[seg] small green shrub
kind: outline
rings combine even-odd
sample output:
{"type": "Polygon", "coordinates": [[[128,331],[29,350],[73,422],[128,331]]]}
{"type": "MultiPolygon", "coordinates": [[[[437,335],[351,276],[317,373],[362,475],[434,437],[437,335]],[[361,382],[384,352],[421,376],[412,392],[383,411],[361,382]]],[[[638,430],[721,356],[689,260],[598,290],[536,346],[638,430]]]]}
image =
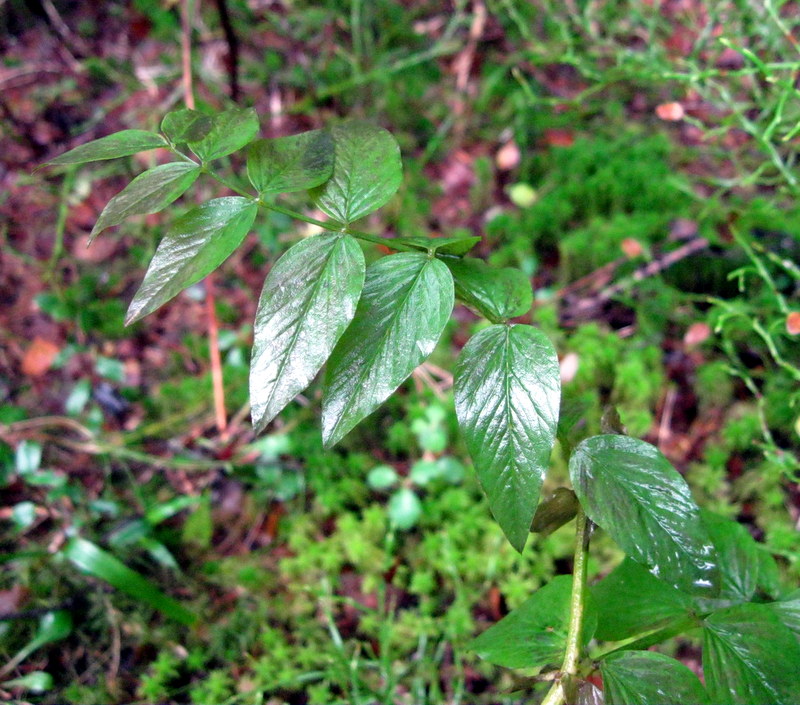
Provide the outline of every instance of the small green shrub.
{"type": "MultiPolygon", "coordinates": [[[[252,110],[229,110],[214,116],[182,109],[164,117],[161,134],[128,130],[79,147],[53,160],[50,165],[81,163],[124,156],[159,146],[176,158],[137,177],[103,210],[92,236],[132,215],[163,210],[202,176],[210,176],[239,195],[209,200],[177,219],[165,235],[128,310],[128,323],[142,318],[218,267],[244,239],[262,208],[319,225],[323,232],[296,243],[272,266],[259,301],[250,371],[250,397],[254,427],[262,431],[326,364],[322,409],[323,445],[333,447],[378,406],[434,351],[457,297],[489,322],[465,344],[455,368],[454,397],[459,426],[492,514],[515,551],[521,552],[533,527],[546,535],[576,517],[573,577],[559,576],[534,592],[469,645],[490,663],[534,670],[553,685],[542,700],[547,705],[597,696],[589,676],[601,674],[606,702],[659,703],[666,692],[672,702],[792,702],[800,687],[800,649],[790,616],[796,597],[781,592],[773,559],[738,524],[698,508],[684,479],[655,447],[626,435],[614,414],[605,413],[598,436],[585,429],[561,444],[572,486],[537,505],[558,431],[561,390],[558,360],[550,340],[535,326],[511,322],[531,309],[532,295],[527,277],[512,269],[494,269],[468,255],[478,238],[382,237],[354,229],[351,224],[385,204],[401,186],[400,148],[388,132],[363,122],[346,122],[333,127],[270,140],[257,139],[258,119],[252,110]],[[679,661],[643,649],[680,633],[702,632],[705,685],[679,661]],[[595,587],[587,584],[590,538],[598,526],[627,554],[625,560],[595,587]],[[330,220],[320,222],[284,208],[275,196],[303,190],[330,220]],[[219,172],[211,163],[246,147],[248,184],[219,172]],[[358,240],[399,251],[366,264],[358,240]]],[[[329,540],[323,542],[296,521],[282,569],[305,580],[316,573],[323,592],[318,596],[329,611],[328,576],[354,565],[368,590],[380,584],[387,517],[379,506],[358,517],[342,513],[329,540]]],[[[643,430],[652,419],[640,413],[661,384],[661,371],[647,350],[623,359],[622,342],[586,328],[584,375],[607,389],[613,401],[630,404],[631,423],[643,430]]],[[[549,235],[555,238],[569,221],[624,210],[646,181],[626,157],[626,169],[618,172],[582,144],[583,170],[592,194],[576,194],[549,235]]],[[[446,570],[469,575],[488,570],[470,548],[487,537],[476,531],[479,521],[455,537],[444,520],[440,544],[428,559],[435,570],[437,552],[446,570]]],[[[458,589],[440,619],[454,641],[463,643],[475,627],[468,603],[458,589]]],[[[428,412],[409,426],[424,450],[441,451],[442,413],[428,412]]],[[[387,649],[409,646],[400,627],[391,638],[378,614],[367,614],[362,627],[387,649]]],[[[143,684],[147,697],[162,698],[164,683],[176,675],[167,657],[143,684]]],[[[232,685],[224,673],[213,671],[193,692],[204,697],[225,697],[232,685]]],[[[408,517],[391,506],[421,500],[406,486],[390,500],[390,523],[405,529],[408,517]]],[[[396,672],[384,663],[380,679],[364,678],[365,687],[389,698],[396,672]]],[[[455,486],[438,503],[469,516],[469,495],[455,486]]],[[[75,561],[107,560],[79,539],[70,555],[75,561]]],[[[430,572],[419,577],[402,576],[419,595],[432,590],[430,572]]],[[[300,675],[293,668],[269,675],[282,683],[300,675]]],[[[409,477],[428,478],[430,468],[416,464],[409,477]]],[[[661,189],[651,195],[654,211],[665,204],[661,189]]],[[[176,607],[153,595],[152,600],[179,617],[176,607]]],[[[373,471],[373,486],[387,486],[373,471]]],[[[334,641],[342,640],[329,617],[334,641]]]]}

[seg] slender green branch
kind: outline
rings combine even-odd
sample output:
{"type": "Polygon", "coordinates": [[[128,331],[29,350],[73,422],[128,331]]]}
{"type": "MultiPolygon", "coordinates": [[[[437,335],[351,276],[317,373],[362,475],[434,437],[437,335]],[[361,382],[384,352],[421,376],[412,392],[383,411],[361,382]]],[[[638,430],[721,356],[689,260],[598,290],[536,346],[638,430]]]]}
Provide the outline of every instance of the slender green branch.
{"type": "Polygon", "coordinates": [[[591,654],[593,660],[604,658],[619,651],[628,650],[645,650],[654,645],[701,627],[701,618],[695,615],[680,619],[665,627],[657,628],[641,635],[636,636],[591,654]]]}
{"type": "MultiPolygon", "coordinates": [[[[364,241],[386,246],[396,250],[411,251],[418,251],[418,249],[407,245],[395,242],[392,238],[388,238],[352,229],[336,221],[322,221],[276,204],[265,201],[237,186],[204,165],[202,171],[212,177],[219,183],[234,192],[252,201],[256,201],[258,205],[272,211],[286,215],[297,220],[318,226],[328,231],[345,233],[364,241]]],[[[175,151],[175,153],[185,158],[187,156],[175,151]]]]}
{"type": "Polygon", "coordinates": [[[565,701],[565,682],[576,676],[580,657],[586,594],[588,548],[590,536],[590,521],[587,517],[582,507],[579,507],[576,518],[576,541],[573,568],[573,579],[570,606],[570,619],[567,637],[565,655],[558,677],[543,701],[541,705],[559,705],[565,701]]]}

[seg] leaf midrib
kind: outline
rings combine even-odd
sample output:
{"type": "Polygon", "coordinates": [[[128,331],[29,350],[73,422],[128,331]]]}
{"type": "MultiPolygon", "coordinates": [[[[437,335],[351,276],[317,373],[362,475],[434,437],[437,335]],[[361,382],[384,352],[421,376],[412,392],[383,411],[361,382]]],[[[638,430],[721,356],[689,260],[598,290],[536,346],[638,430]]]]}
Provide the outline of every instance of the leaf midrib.
{"type": "MultiPolygon", "coordinates": [[[[343,237],[336,237],[333,246],[328,253],[326,260],[319,277],[317,277],[315,282],[310,290],[310,294],[307,300],[307,305],[303,307],[302,318],[305,319],[312,302],[315,298],[325,274],[330,264],[334,251],[342,243],[343,237]]],[[[280,362],[276,379],[278,381],[286,366],[286,362],[289,356],[289,351],[293,350],[301,328],[301,325],[295,325],[290,344],[287,348],[280,362]]],[[[272,390],[264,406],[267,407],[274,397],[278,384],[272,384],[272,390]]]]}
{"type": "MultiPolygon", "coordinates": [[[[425,269],[433,260],[427,258],[417,273],[412,279],[401,301],[400,305],[394,308],[394,312],[390,319],[391,322],[385,326],[380,336],[376,339],[377,343],[374,348],[382,348],[385,343],[385,339],[408,301],[418,281],[425,269]]],[[[376,355],[371,355],[370,364],[361,366],[361,369],[357,377],[358,384],[350,387],[357,388],[362,386],[367,372],[371,367],[376,355]]],[[[331,438],[335,437],[344,415],[340,415],[338,420],[334,425],[331,431],[331,438]]]]}

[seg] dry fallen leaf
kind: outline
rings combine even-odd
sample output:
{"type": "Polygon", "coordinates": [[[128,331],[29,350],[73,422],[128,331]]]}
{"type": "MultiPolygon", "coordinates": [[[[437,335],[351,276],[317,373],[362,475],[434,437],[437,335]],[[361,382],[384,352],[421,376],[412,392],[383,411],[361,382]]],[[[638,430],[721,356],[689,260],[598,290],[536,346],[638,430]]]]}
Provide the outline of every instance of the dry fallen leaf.
{"type": "Polygon", "coordinates": [[[568,130],[556,128],[544,130],[544,141],[548,146],[557,147],[568,147],[574,145],[574,136],[572,132],[568,130]]]}
{"type": "Polygon", "coordinates": [[[667,121],[679,121],[683,119],[685,115],[684,109],[681,103],[677,102],[671,102],[658,105],[655,111],[657,116],[661,119],[667,121]]]}
{"type": "Polygon", "coordinates": [[[786,326],[787,332],[791,335],[796,335],[800,334],[800,311],[795,311],[789,313],[786,319],[786,326]]]}
{"type": "Polygon", "coordinates": [[[635,258],[643,254],[643,248],[640,242],[633,238],[625,238],[621,243],[620,247],[625,255],[629,258],[635,258]]]}
{"type": "Polygon", "coordinates": [[[502,146],[498,151],[495,157],[497,168],[502,171],[507,171],[516,167],[520,161],[520,153],[519,146],[512,140],[502,146]]]}
{"type": "Polygon", "coordinates": [[[26,351],[22,359],[21,368],[22,373],[30,377],[39,377],[48,371],[56,358],[60,351],[57,345],[47,340],[38,337],[33,340],[30,346],[26,351]]]}
{"type": "Polygon", "coordinates": [[[689,326],[684,336],[683,341],[686,346],[695,346],[707,340],[711,335],[711,328],[706,322],[696,322],[689,326]]]}
{"type": "Polygon", "coordinates": [[[561,359],[559,364],[560,370],[560,376],[562,383],[567,383],[572,381],[577,373],[580,361],[578,355],[573,352],[569,352],[561,359]]]}

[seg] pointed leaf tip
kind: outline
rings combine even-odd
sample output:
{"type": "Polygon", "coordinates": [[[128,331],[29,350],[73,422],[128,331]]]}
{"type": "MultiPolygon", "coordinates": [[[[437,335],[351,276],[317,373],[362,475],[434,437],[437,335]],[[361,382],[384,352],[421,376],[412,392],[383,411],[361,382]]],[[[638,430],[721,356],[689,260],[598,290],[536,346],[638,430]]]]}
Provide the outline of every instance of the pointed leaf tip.
{"type": "Polygon", "coordinates": [[[496,324],[479,332],[465,345],[457,362],[454,381],[456,413],[480,482],[488,498],[491,510],[513,547],[521,553],[526,542],[539,499],[539,494],[555,440],[560,398],[560,377],[557,357],[552,344],[542,332],[530,326],[496,324]]]}
{"type": "Polygon", "coordinates": [[[402,168],[399,146],[390,132],[369,123],[358,121],[348,121],[330,129],[335,145],[334,167],[331,177],[321,185],[311,191],[311,195],[318,207],[337,222],[347,225],[384,205],[397,192],[402,180],[402,168]]]}
{"type": "Polygon", "coordinates": [[[363,255],[357,242],[350,236],[326,233],[302,241],[288,250],[275,264],[265,282],[259,302],[254,326],[255,336],[250,373],[250,392],[254,427],[258,433],[298,394],[309,384],[322,366],[354,315],[363,285],[365,267],[363,255]]]}
{"type": "Polygon", "coordinates": [[[148,150],[168,146],[162,135],[142,130],[124,130],[98,139],[75,148],[45,163],[41,167],[86,163],[112,159],[131,155],[148,150]]]}
{"type": "Polygon", "coordinates": [[[257,213],[257,204],[249,199],[241,197],[224,197],[209,201],[194,209],[174,222],[167,234],[162,240],[149,266],[143,282],[130,304],[125,321],[129,324],[152,312],[168,301],[185,288],[199,281],[219,266],[241,244],[253,223],[257,213]]]}
{"type": "Polygon", "coordinates": [[[89,237],[89,245],[96,236],[106,228],[121,224],[127,217],[159,212],[183,194],[194,182],[200,174],[200,167],[192,162],[173,162],[152,168],[136,177],[119,193],[111,199],[101,213],[89,237]]]}

